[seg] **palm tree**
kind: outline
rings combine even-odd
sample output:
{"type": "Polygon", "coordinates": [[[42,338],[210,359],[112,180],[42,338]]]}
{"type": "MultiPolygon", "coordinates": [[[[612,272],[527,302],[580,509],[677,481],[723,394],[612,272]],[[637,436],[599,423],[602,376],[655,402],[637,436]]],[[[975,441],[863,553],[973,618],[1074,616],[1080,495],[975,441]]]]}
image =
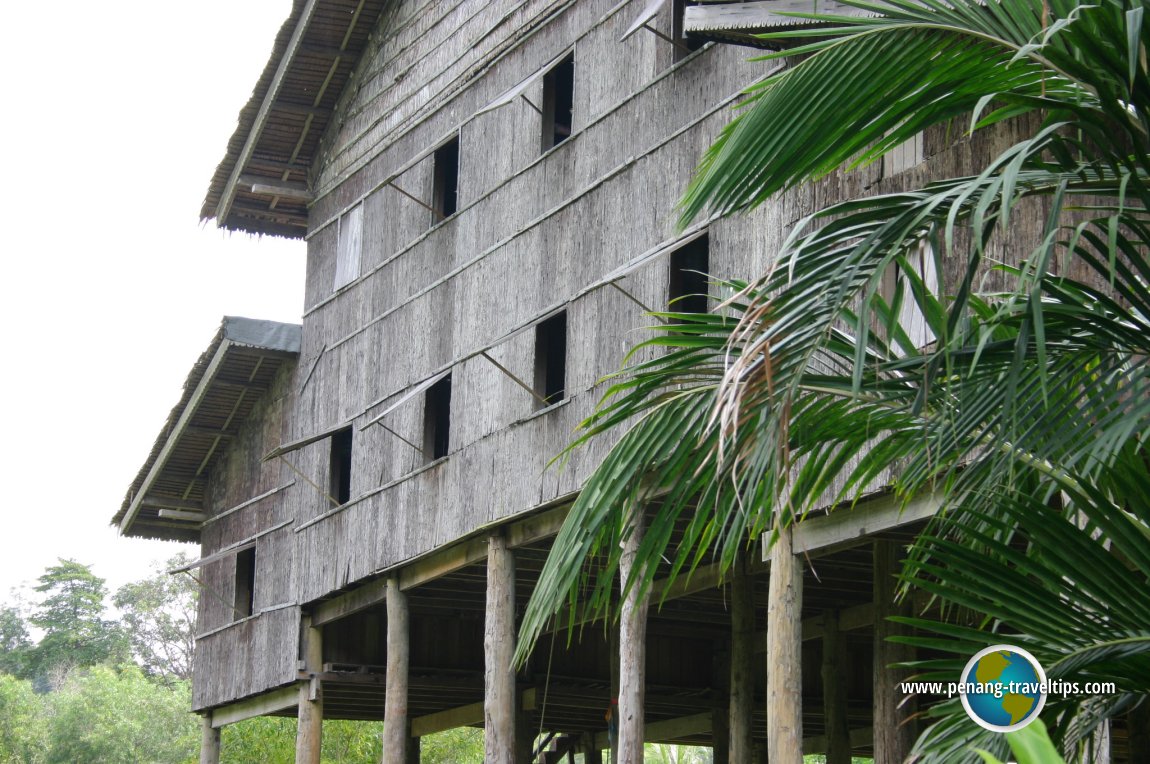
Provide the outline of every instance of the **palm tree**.
{"type": "MultiPolygon", "coordinates": [[[[801,15],[821,22],[819,28],[766,35],[812,40],[784,53],[806,57],[752,89],[744,107],[707,153],[683,202],[684,224],[706,211],[735,215],[793,187],[879,157],[925,129],[963,121],[972,133],[1009,124],[1023,136],[970,176],[939,180],[922,188],[835,204],[796,226],[771,271],[751,282],[716,285],[730,295],[717,312],[704,316],[666,314],[676,325],[649,342],[667,352],[624,369],[574,446],[608,431],[621,431],[617,444],[587,483],[554,547],[523,622],[523,651],[564,603],[577,601],[597,614],[609,612],[620,543],[630,532],[631,507],[656,497],[658,510],[640,544],[626,587],[648,588],[655,574],[678,576],[712,554],[728,566],[762,530],[773,531],[772,598],[792,579],[789,526],[812,508],[849,502],[887,482],[906,501],[926,490],[942,493],[945,513],[916,543],[904,572],[905,583],[938,597],[942,617],[910,619],[920,645],[943,655],[919,666],[948,679],[977,648],[1007,640],[1034,652],[1054,679],[1118,682],[1119,692],[1103,697],[1050,697],[1045,715],[1055,740],[1068,750],[1088,744],[1097,723],[1142,703],[1150,688],[1150,482],[1146,442],[1150,413],[1146,363],[1150,348],[1150,86],[1144,41],[1150,28],[1143,4],[1106,0],[1088,6],[1071,0],[889,0],[881,5],[849,0],[869,16],[801,15]],[[1016,234],[1016,223],[1039,209],[1044,223],[1025,245],[1016,234]],[[904,325],[909,314],[930,329],[927,345],[904,325]],[[932,262],[940,284],[921,277],[923,261],[932,262]],[[686,533],[669,548],[678,519],[687,518],[686,533]]],[[[925,761],[970,760],[972,744],[1004,756],[1005,742],[972,727],[951,702],[931,711],[939,719],[916,744],[925,761]]],[[[783,620],[769,620],[769,632],[786,633],[783,620]]]]}

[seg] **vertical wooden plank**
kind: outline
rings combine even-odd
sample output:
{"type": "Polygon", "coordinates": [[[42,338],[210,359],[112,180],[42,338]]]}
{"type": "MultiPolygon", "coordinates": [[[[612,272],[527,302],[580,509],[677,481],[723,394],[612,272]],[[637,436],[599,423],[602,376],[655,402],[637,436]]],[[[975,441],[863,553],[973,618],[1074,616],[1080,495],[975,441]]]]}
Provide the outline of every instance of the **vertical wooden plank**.
{"type": "MultiPolygon", "coordinates": [[[[646,643],[646,632],[649,595],[640,596],[640,587],[636,582],[623,599],[620,618],[618,721],[618,764],[636,764],[643,761],[646,643]]],[[[637,506],[632,514],[631,530],[624,544],[619,568],[623,587],[638,578],[642,571],[635,568],[635,559],[645,529],[642,506],[637,506]]]]}
{"type": "Polygon", "coordinates": [[[891,668],[891,664],[908,660],[914,655],[908,646],[889,642],[888,638],[901,629],[887,620],[888,616],[909,614],[907,603],[895,604],[896,584],[899,562],[897,543],[886,540],[877,540],[873,548],[873,581],[874,603],[873,720],[875,761],[902,762],[910,752],[914,739],[914,730],[907,721],[914,710],[909,703],[899,706],[902,699],[899,684],[907,675],[907,670],[891,668]]]}
{"type": "Polygon", "coordinates": [[[383,764],[407,764],[409,740],[408,699],[410,639],[409,628],[409,617],[406,594],[400,590],[397,577],[392,576],[387,581],[386,604],[387,615],[386,658],[386,681],[383,744],[383,764]]]}
{"type": "Polygon", "coordinates": [[[845,665],[842,654],[845,639],[838,627],[838,615],[836,611],[829,610],[824,613],[821,672],[823,685],[823,708],[825,728],[825,736],[827,740],[826,764],[851,764],[851,749],[847,714],[848,706],[845,684],[845,665]]]}
{"type": "MultiPolygon", "coordinates": [[[[767,714],[768,760],[772,762],[796,762],[802,760],[802,716],[801,647],[802,571],[798,558],[794,555],[792,540],[793,526],[781,530],[771,555],[767,635],[767,714]]],[[[880,757],[876,761],[889,761],[880,757]]]]}
{"type": "Polygon", "coordinates": [[[212,727],[210,714],[206,714],[201,717],[202,733],[199,764],[219,764],[220,758],[220,751],[221,729],[212,727]]]}
{"type": "Polygon", "coordinates": [[[732,580],[731,593],[731,615],[732,625],[730,659],[729,732],[729,761],[734,762],[752,762],[754,685],[754,581],[740,571],[732,580]]]}
{"type": "MultiPolygon", "coordinates": [[[[299,693],[297,738],[296,745],[296,764],[320,764],[321,758],[322,727],[323,715],[322,689],[317,678],[310,681],[301,683],[299,693]]],[[[310,627],[310,617],[305,616],[302,631],[304,642],[305,667],[308,672],[317,673],[322,670],[322,629],[310,627]]]]}
{"type": "Polygon", "coordinates": [[[485,625],[484,635],[485,673],[485,761],[491,764],[515,764],[516,731],[515,682],[512,658],[515,641],[514,599],[515,579],[514,557],[500,534],[492,534],[489,539],[485,625]]]}
{"type": "Polygon", "coordinates": [[[409,738],[406,748],[406,759],[404,764],[419,764],[421,759],[421,739],[417,737],[409,738]]]}

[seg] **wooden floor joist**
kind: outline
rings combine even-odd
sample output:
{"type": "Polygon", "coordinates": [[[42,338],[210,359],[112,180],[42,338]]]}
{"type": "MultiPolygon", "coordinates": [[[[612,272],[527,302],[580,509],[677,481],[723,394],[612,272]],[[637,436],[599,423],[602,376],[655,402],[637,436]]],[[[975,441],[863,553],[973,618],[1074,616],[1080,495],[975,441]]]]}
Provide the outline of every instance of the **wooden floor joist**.
{"type": "Polygon", "coordinates": [[[275,690],[214,709],[210,714],[211,726],[216,729],[251,718],[274,714],[296,706],[299,698],[298,685],[293,685],[275,690]]]}

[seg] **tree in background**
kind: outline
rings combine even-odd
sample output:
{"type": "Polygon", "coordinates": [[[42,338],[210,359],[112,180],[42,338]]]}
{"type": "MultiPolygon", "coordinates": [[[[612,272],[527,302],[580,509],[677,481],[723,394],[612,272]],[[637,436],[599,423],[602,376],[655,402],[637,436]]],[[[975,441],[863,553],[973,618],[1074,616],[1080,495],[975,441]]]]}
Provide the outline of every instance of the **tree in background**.
{"type": "Polygon", "coordinates": [[[127,666],[118,670],[107,666],[94,666],[85,670],[73,672],[58,690],[46,696],[50,743],[45,760],[46,764],[72,764],[76,762],[100,762],[104,764],[133,764],[137,762],[168,762],[176,764],[193,760],[198,749],[200,726],[195,716],[190,713],[190,693],[188,685],[182,682],[167,686],[149,680],[137,666],[127,666]]]}
{"type": "Polygon", "coordinates": [[[114,621],[104,619],[106,593],[105,580],[92,573],[89,567],[73,560],[60,559],[59,564],[46,568],[34,590],[45,595],[29,620],[35,626],[44,631],[44,636],[29,653],[29,671],[43,689],[60,687],[71,668],[120,663],[128,659],[128,642],[122,630],[114,621]]]}
{"type": "Polygon", "coordinates": [[[44,761],[47,753],[49,738],[45,717],[46,701],[36,693],[30,681],[7,675],[0,675],[0,762],[7,764],[32,764],[44,761]]]}
{"type": "Polygon", "coordinates": [[[16,606],[2,606],[0,610],[0,674],[6,674],[26,679],[31,649],[33,645],[23,615],[16,606]]]}
{"type": "Polygon", "coordinates": [[[185,575],[169,575],[166,571],[187,564],[191,558],[185,553],[180,553],[154,569],[151,577],[122,586],[115,594],[112,602],[121,613],[121,622],[131,646],[132,653],[146,674],[164,680],[189,680],[192,674],[194,653],[194,630],[197,612],[198,588],[194,580],[185,575]]]}

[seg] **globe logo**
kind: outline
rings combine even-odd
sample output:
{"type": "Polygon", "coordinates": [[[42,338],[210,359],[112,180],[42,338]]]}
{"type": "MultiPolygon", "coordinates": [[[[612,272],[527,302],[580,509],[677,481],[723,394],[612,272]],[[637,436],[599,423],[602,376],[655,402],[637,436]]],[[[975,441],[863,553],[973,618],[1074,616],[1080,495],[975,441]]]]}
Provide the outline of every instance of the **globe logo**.
{"type": "Polygon", "coordinates": [[[1039,715],[1046,701],[1048,687],[1044,670],[1035,658],[1025,650],[1011,645],[995,645],[981,650],[970,659],[962,673],[961,701],[970,718],[984,728],[996,732],[1008,732],[1024,728],[1039,715]]]}

